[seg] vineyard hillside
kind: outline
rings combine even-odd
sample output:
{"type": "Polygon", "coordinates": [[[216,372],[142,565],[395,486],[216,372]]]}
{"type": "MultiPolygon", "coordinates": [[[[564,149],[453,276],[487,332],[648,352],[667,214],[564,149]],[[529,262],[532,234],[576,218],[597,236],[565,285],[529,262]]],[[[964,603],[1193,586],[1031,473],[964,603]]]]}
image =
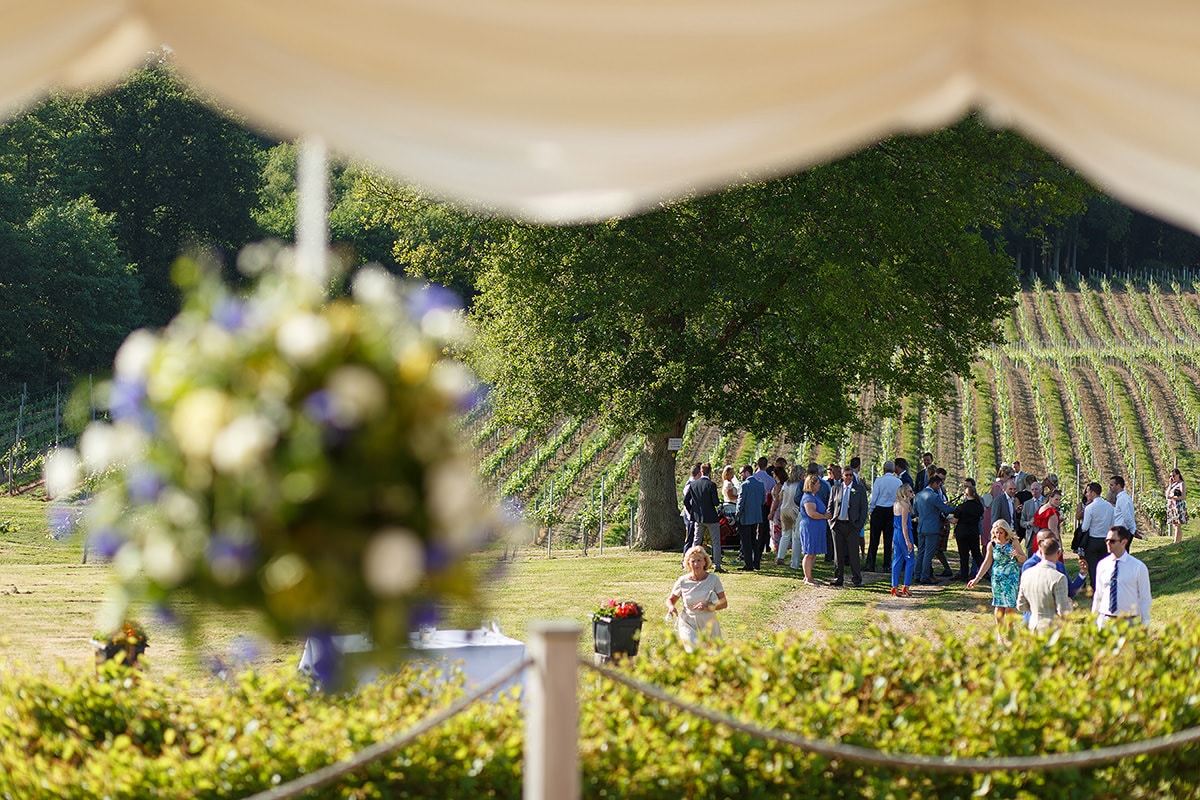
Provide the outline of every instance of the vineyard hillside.
{"type": "MultiPolygon", "coordinates": [[[[687,427],[677,471],[682,485],[687,465],[700,459],[719,465],[749,461],[760,455],[782,455],[791,460],[843,461],[860,454],[869,479],[886,459],[903,454],[913,461],[926,449],[949,471],[954,488],[966,474],[990,479],[999,463],[1019,459],[1026,472],[1060,474],[1067,496],[1074,496],[1076,473],[1086,480],[1117,473],[1126,476],[1140,507],[1152,506],[1167,470],[1177,463],[1187,478],[1200,480],[1200,296],[1192,284],[1147,278],[1111,278],[1038,281],[1022,289],[1012,314],[1002,321],[1003,344],[981,352],[969,376],[957,379],[950,395],[939,401],[904,399],[900,414],[840,441],[812,442],[763,441],[746,431],[725,431],[696,419],[687,427]]],[[[611,429],[587,419],[563,419],[547,430],[530,431],[502,425],[483,407],[462,421],[464,433],[476,453],[485,485],[500,498],[515,498],[538,527],[536,547],[598,547],[601,529],[605,546],[625,543],[636,496],[640,436],[617,436],[611,429]]]]}

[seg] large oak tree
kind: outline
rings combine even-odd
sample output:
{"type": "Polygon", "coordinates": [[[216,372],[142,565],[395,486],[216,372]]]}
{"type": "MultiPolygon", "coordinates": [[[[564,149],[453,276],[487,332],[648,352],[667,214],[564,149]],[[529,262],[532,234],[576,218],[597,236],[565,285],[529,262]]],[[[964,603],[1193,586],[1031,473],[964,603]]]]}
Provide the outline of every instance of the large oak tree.
{"type": "Polygon", "coordinates": [[[976,349],[997,339],[996,320],[1009,309],[1017,284],[1012,263],[996,233],[1027,187],[1057,169],[1050,159],[1014,136],[989,130],[970,120],[932,136],[894,138],[841,161],[773,181],[748,183],[717,194],[669,203],[638,217],[579,227],[536,226],[456,215],[400,192],[392,205],[400,256],[431,278],[469,280],[478,292],[471,312],[479,331],[476,365],[495,389],[496,412],[514,421],[535,425],[561,413],[596,415],[619,430],[646,434],[641,462],[636,544],[644,548],[676,547],[682,539],[674,461],[666,446],[694,414],[722,426],[799,439],[863,422],[860,399],[869,387],[879,397],[944,394],[952,374],[967,372],[976,349]]]}

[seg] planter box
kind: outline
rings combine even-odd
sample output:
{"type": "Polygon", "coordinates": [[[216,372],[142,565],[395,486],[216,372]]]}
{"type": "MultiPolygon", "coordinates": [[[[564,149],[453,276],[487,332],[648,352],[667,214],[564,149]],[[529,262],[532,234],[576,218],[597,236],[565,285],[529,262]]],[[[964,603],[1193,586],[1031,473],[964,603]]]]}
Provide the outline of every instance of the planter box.
{"type": "Polygon", "coordinates": [[[618,655],[629,656],[636,655],[643,622],[643,618],[617,618],[601,617],[593,621],[594,651],[598,654],[611,658],[618,655]]]}

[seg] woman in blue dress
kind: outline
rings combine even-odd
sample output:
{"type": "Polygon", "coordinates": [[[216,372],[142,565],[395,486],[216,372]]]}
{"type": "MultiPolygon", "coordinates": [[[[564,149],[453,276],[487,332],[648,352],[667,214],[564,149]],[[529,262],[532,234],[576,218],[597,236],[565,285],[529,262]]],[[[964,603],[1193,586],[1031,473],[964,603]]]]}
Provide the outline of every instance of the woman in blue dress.
{"type": "Polygon", "coordinates": [[[991,567],[991,583],[998,634],[1006,627],[1009,615],[1016,613],[1016,605],[1020,579],[1021,564],[1027,559],[1009,523],[1002,519],[994,522],[991,528],[991,537],[984,560],[976,577],[967,583],[968,588],[973,588],[991,567]]]}
{"type": "Polygon", "coordinates": [[[803,487],[803,494],[799,502],[800,514],[801,541],[804,553],[802,564],[805,584],[811,586],[816,585],[812,578],[812,572],[816,556],[826,554],[826,534],[829,516],[825,502],[818,495],[820,480],[818,476],[810,474],[806,477],[803,487]]]}
{"type": "Polygon", "coordinates": [[[912,502],[914,496],[912,488],[906,484],[902,484],[896,491],[896,500],[893,506],[893,515],[892,580],[891,595],[897,596],[911,597],[911,586],[915,565],[913,533],[911,528],[912,502]]]}

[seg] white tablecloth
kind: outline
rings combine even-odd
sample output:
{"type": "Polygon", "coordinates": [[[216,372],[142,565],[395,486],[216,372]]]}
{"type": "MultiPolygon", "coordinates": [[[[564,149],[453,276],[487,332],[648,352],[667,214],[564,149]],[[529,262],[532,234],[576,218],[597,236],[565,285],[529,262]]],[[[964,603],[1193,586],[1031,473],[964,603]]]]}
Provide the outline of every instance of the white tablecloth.
{"type": "MultiPolygon", "coordinates": [[[[433,662],[447,670],[455,665],[463,672],[467,691],[471,691],[503,670],[525,659],[526,649],[524,643],[492,630],[435,630],[424,637],[414,634],[411,642],[415,657],[433,662]]],[[[364,635],[332,636],[332,642],[339,655],[366,651],[370,649],[370,639],[364,635]]],[[[299,669],[311,673],[318,656],[319,642],[309,638],[305,643],[299,669]]],[[[359,684],[373,681],[379,674],[379,667],[365,664],[356,674],[359,684]]],[[[497,692],[503,692],[515,686],[523,686],[522,676],[518,675],[501,686],[497,692]]]]}

